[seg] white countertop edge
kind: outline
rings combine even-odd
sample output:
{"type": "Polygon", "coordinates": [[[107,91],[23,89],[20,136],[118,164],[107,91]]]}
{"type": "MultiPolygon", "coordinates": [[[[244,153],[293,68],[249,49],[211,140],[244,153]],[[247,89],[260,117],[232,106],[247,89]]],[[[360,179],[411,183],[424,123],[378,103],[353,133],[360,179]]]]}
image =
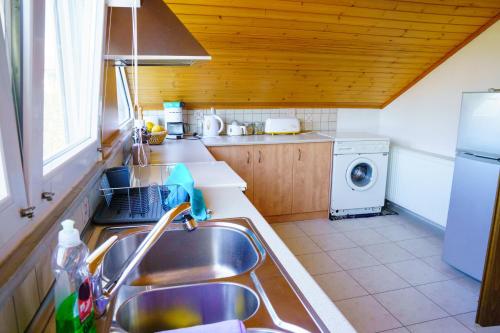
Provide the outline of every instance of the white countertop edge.
{"type": "Polygon", "coordinates": [[[314,143],[325,142],[330,142],[335,141],[333,137],[329,135],[317,132],[308,132],[292,135],[263,135],[241,136],[223,136],[204,138],[201,140],[204,145],[208,147],[244,145],[255,145],[278,144],[314,143]]]}
{"type": "Polygon", "coordinates": [[[280,263],[326,327],[330,332],[353,333],[356,331],[349,322],[306,270],[283,242],[270,225],[251,203],[243,193],[238,188],[206,188],[203,191],[207,207],[213,210],[212,219],[243,217],[250,219],[255,227],[259,232],[261,236],[271,249],[280,263]]]}

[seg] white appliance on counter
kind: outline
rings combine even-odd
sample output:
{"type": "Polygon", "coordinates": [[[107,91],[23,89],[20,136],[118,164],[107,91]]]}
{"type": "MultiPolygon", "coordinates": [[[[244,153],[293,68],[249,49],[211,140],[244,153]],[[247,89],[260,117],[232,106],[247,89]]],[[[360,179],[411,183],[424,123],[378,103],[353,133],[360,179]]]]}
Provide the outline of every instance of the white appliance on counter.
{"type": "Polygon", "coordinates": [[[222,131],[224,130],[224,124],[223,120],[219,116],[215,114],[215,110],[213,107],[210,112],[213,113],[209,115],[205,115],[203,121],[203,137],[214,137],[219,136],[222,131]]]}
{"type": "Polygon", "coordinates": [[[384,205],[388,164],[389,144],[389,139],[373,135],[361,133],[338,133],[335,139],[333,156],[332,185],[330,218],[352,215],[371,214],[380,213],[384,205]]]}
{"type": "Polygon", "coordinates": [[[227,131],[226,131],[228,136],[238,136],[247,135],[247,128],[244,126],[239,124],[237,121],[233,121],[232,124],[228,125],[227,127],[227,131]]]}
{"type": "Polygon", "coordinates": [[[268,118],[265,122],[265,134],[293,134],[300,133],[300,123],[298,119],[293,117],[287,118],[268,118]]]}

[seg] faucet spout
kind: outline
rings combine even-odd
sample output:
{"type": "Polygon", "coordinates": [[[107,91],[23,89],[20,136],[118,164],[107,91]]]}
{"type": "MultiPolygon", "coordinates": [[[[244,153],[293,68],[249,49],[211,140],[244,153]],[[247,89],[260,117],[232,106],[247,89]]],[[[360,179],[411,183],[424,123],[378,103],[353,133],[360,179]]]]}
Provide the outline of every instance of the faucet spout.
{"type": "MultiPolygon", "coordinates": [[[[104,286],[101,286],[102,281],[99,277],[93,282],[97,284],[95,299],[95,311],[97,316],[104,314],[110,300],[115,294],[119,288],[126,280],[129,275],[138,265],[161,236],[172,221],[182,214],[186,214],[184,221],[185,229],[189,231],[194,230],[197,226],[197,224],[191,216],[187,214],[191,207],[190,203],[181,203],[181,204],[173,208],[162,216],[160,219],[147,235],[134,252],[128,259],[118,274],[104,286]]],[[[96,251],[100,251],[99,247],[96,251]]]]}

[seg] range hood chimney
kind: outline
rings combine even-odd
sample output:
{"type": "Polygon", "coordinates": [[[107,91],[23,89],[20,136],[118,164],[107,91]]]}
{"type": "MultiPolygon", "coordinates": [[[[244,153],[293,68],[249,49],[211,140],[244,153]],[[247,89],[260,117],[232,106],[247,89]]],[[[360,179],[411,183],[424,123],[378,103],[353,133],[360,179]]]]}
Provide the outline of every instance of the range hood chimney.
{"type": "MultiPolygon", "coordinates": [[[[211,56],[206,51],[162,0],[141,0],[141,6],[137,8],[137,23],[138,65],[145,66],[182,66],[191,65],[195,62],[211,60],[211,56]]],[[[132,47],[132,9],[128,7],[109,7],[107,19],[107,43],[104,59],[113,60],[119,65],[132,65],[133,56],[132,47]]]]}

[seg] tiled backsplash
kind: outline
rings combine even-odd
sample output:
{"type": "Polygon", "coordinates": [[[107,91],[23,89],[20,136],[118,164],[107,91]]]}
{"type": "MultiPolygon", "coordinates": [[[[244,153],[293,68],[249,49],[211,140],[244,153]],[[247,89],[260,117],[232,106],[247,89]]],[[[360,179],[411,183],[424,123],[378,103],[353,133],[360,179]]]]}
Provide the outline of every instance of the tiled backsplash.
{"type": "MultiPolygon", "coordinates": [[[[296,108],[282,109],[220,109],[216,110],[216,114],[220,116],[226,124],[231,124],[232,121],[235,120],[241,123],[246,122],[264,122],[268,118],[291,117],[297,117],[300,122],[302,131],[319,131],[332,132],[336,131],[337,125],[337,109],[328,108],[324,109],[312,108],[314,109],[296,108]]],[[[194,132],[201,133],[203,115],[211,113],[210,109],[200,109],[198,110],[184,110],[184,122],[187,124],[188,132],[192,133],[194,132]]],[[[163,120],[163,110],[150,110],[144,112],[145,118],[153,116],[163,120]]]]}

